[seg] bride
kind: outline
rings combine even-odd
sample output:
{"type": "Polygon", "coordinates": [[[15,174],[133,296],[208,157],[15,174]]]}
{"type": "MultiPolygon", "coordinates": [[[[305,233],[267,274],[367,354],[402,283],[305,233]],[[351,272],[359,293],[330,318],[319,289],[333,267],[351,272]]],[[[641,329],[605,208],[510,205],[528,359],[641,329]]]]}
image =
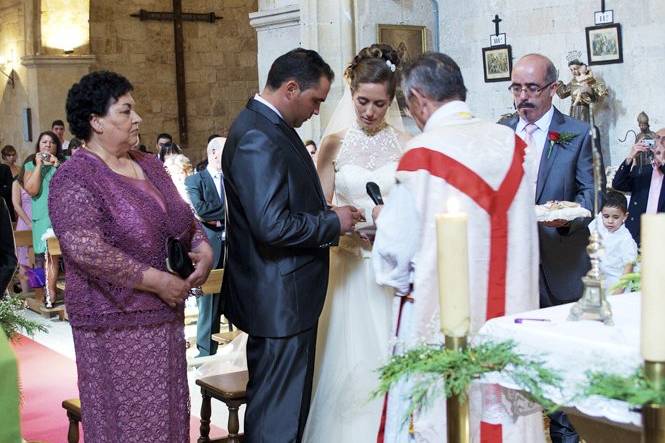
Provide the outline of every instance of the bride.
{"type": "Polygon", "coordinates": [[[383,399],[369,400],[371,392],[378,386],[377,369],[387,361],[392,327],[393,291],[376,284],[370,258],[372,229],[371,210],[374,205],[366,193],[366,182],[378,183],[384,198],[389,197],[397,164],[408,136],[401,132],[401,120],[394,100],[398,79],[397,67],[399,63],[397,52],[388,45],[375,44],[361,50],[344,73],[349,86],[327,129],[318,154],[317,167],[324,192],[329,203],[336,205],[352,205],[363,209],[367,222],[352,235],[341,238],[338,247],[331,250],[330,275],[325,305],[319,323],[317,341],[317,357],[314,380],[315,389],[303,441],[312,443],[349,441],[366,442],[376,441],[380,423],[383,399]]]}

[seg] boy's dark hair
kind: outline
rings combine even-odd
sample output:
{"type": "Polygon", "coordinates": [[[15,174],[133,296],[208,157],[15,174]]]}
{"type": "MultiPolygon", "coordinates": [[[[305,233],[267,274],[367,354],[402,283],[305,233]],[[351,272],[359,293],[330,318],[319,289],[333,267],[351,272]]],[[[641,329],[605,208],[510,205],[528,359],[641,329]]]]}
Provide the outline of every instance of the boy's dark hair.
{"type": "Polygon", "coordinates": [[[606,192],[604,199],[603,208],[606,207],[617,208],[626,213],[628,212],[627,205],[627,200],[624,194],[620,192],[612,190],[606,192]]]}
{"type": "Polygon", "coordinates": [[[64,127],[65,125],[63,121],[64,120],[57,119],[53,121],[51,127],[52,128],[56,126],[60,126],[64,127]]]}
{"type": "Polygon", "coordinates": [[[300,87],[301,91],[304,91],[319,84],[318,83],[323,75],[332,83],[334,77],[334,73],[330,67],[321,57],[316,51],[301,48],[297,48],[278,57],[273,63],[269,71],[266,85],[271,90],[277,90],[284,83],[290,80],[296,81],[300,87]]]}

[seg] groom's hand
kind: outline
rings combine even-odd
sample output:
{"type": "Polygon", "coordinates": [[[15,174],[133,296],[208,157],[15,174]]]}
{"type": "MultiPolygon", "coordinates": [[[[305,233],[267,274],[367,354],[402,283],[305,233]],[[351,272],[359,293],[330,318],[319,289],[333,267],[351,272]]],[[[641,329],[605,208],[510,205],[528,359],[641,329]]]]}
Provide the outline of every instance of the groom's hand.
{"type": "Polygon", "coordinates": [[[334,207],[333,210],[336,214],[340,222],[340,234],[344,234],[348,232],[352,232],[354,230],[355,224],[362,220],[362,215],[360,211],[356,208],[352,206],[346,205],[347,206],[334,207]]]}

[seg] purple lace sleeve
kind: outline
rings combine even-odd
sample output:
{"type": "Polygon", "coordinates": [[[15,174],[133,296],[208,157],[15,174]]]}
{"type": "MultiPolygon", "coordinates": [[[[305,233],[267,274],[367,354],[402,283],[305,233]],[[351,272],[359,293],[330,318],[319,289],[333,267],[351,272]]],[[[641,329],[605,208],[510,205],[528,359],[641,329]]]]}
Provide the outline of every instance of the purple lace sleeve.
{"type": "Polygon", "coordinates": [[[209,243],[204,231],[199,221],[195,219],[192,225],[193,232],[191,246],[192,250],[196,249],[202,242],[209,243]]]}
{"type": "MultiPolygon", "coordinates": [[[[105,241],[113,233],[104,233],[100,228],[105,213],[98,201],[95,200],[93,194],[86,189],[83,182],[79,182],[68,176],[54,180],[55,189],[51,188],[49,203],[49,211],[54,230],[60,242],[65,258],[73,262],[89,276],[107,283],[117,288],[127,288],[132,289],[142,281],[143,274],[150,266],[138,261],[118,248],[105,241]]],[[[118,295],[123,298],[129,295],[128,291],[119,291],[118,295]]]]}

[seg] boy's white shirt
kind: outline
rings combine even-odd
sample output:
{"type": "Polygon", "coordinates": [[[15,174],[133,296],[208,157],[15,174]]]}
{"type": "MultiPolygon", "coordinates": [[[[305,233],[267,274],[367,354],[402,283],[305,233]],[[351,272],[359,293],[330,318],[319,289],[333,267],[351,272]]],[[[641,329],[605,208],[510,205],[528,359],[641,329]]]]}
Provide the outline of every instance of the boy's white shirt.
{"type": "Polygon", "coordinates": [[[604,252],[600,262],[600,268],[605,284],[607,290],[611,289],[618,281],[623,274],[625,266],[636,261],[637,257],[637,245],[629,231],[623,223],[615,232],[610,232],[604,225],[602,219],[602,213],[598,213],[594,220],[589,225],[589,230],[597,228],[602,241],[604,252]]]}

